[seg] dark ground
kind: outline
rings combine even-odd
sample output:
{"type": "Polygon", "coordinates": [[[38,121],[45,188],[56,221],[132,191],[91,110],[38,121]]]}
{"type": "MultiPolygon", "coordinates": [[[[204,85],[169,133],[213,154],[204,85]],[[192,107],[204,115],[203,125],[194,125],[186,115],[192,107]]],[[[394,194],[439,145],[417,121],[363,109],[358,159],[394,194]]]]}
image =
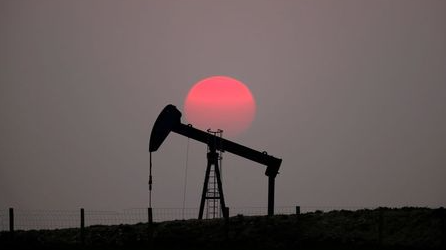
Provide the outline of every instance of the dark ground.
{"type": "Polygon", "coordinates": [[[224,219],[206,220],[184,220],[156,223],[152,227],[152,240],[150,241],[151,228],[146,224],[107,226],[90,226],[85,229],[83,244],[80,229],[43,230],[16,231],[12,238],[9,232],[0,232],[0,249],[130,249],[192,249],[196,250],[207,249],[246,249],[329,249],[333,250],[344,249],[395,249],[426,250],[445,249],[445,243],[446,213],[445,208],[434,209],[422,208],[406,208],[396,209],[380,208],[375,210],[341,211],[305,213],[298,216],[294,215],[277,215],[272,217],[256,216],[239,216],[231,217],[227,224],[224,219]]]}

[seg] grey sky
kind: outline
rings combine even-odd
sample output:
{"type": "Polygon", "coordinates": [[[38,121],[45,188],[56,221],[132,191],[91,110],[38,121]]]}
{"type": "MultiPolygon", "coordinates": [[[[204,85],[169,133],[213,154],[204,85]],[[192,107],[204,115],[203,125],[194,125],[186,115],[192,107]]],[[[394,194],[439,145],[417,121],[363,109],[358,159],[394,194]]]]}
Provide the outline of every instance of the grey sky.
{"type": "MultiPolygon", "coordinates": [[[[252,91],[257,103],[257,113],[252,127],[235,141],[284,159],[277,180],[276,205],[359,206],[445,206],[445,0],[407,0],[209,1],[58,1],[23,1],[7,0],[0,3],[0,208],[12,207],[32,209],[75,209],[82,206],[91,209],[117,209],[147,206],[148,138],[154,120],[165,105],[171,102],[181,110],[187,91],[197,81],[212,75],[227,75],[245,82],[252,91]]],[[[187,139],[172,133],[154,156],[154,207],[182,207],[182,201],[187,139]]],[[[264,167],[225,153],[224,158],[224,193],[229,206],[265,206],[267,202],[267,179],[264,175],[264,167]]],[[[204,145],[190,141],[187,206],[197,208],[206,165],[204,145]]]]}

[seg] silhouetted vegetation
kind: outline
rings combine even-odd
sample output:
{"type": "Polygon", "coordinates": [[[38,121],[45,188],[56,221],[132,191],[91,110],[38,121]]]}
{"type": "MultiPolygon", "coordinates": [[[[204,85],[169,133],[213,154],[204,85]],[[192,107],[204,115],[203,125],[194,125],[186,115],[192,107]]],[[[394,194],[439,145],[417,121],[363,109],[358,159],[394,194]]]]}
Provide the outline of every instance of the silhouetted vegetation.
{"type": "Polygon", "coordinates": [[[91,226],[85,228],[84,243],[82,243],[79,229],[44,230],[16,231],[12,238],[9,232],[0,232],[0,249],[9,249],[137,249],[227,249],[350,249],[445,249],[445,209],[411,208],[391,209],[383,208],[373,210],[339,211],[306,213],[298,216],[294,215],[277,215],[272,217],[258,216],[252,216],[248,217],[240,215],[233,217],[226,223],[224,219],[206,220],[182,220],[158,223],[154,223],[152,227],[152,240],[150,240],[151,230],[146,224],[107,226],[91,226]]]}

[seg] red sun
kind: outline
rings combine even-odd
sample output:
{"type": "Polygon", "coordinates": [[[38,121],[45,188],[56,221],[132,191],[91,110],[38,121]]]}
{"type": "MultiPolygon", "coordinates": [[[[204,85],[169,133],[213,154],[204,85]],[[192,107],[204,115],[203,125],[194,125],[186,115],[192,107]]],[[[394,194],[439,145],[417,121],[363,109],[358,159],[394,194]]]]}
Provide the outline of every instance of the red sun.
{"type": "Polygon", "coordinates": [[[213,76],[202,80],[195,84],[190,90],[186,98],[184,106],[184,111],[187,121],[195,127],[203,130],[210,129],[214,130],[221,129],[224,137],[233,137],[248,129],[252,122],[255,116],[256,105],[252,94],[246,85],[239,81],[233,78],[225,76],[213,76]]]}

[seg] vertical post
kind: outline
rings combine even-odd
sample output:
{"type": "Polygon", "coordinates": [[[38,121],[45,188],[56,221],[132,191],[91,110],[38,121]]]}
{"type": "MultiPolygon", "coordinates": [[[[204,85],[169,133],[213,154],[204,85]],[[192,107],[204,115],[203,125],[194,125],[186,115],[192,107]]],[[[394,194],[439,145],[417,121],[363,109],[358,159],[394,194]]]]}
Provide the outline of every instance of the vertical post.
{"type": "Polygon", "coordinates": [[[12,236],[14,233],[14,212],[13,208],[9,208],[9,230],[12,236]]]}
{"type": "Polygon", "coordinates": [[[296,206],[295,216],[297,225],[299,223],[299,219],[301,211],[301,210],[300,206],[296,206]]]}
{"type": "Polygon", "coordinates": [[[302,227],[301,223],[302,224],[300,220],[301,208],[300,206],[296,206],[295,217],[296,218],[295,223],[295,228],[298,241],[297,248],[297,249],[301,249],[302,247],[302,227]]]}
{"type": "Polygon", "coordinates": [[[380,208],[379,210],[378,223],[378,241],[379,245],[382,245],[383,243],[383,235],[384,219],[384,213],[383,209],[380,208]]]}
{"type": "Polygon", "coordinates": [[[152,207],[149,207],[148,210],[148,223],[149,225],[153,224],[153,212],[152,207]]]}
{"type": "Polygon", "coordinates": [[[275,186],[275,177],[273,176],[269,176],[268,179],[268,216],[273,216],[274,214],[274,204],[275,186]]]}
{"type": "Polygon", "coordinates": [[[84,244],[85,240],[85,219],[84,208],[81,208],[80,211],[80,232],[81,244],[84,244]]]}
{"type": "Polygon", "coordinates": [[[153,249],[153,230],[153,212],[152,207],[148,207],[148,236],[149,248],[152,249],[153,249]]]}

